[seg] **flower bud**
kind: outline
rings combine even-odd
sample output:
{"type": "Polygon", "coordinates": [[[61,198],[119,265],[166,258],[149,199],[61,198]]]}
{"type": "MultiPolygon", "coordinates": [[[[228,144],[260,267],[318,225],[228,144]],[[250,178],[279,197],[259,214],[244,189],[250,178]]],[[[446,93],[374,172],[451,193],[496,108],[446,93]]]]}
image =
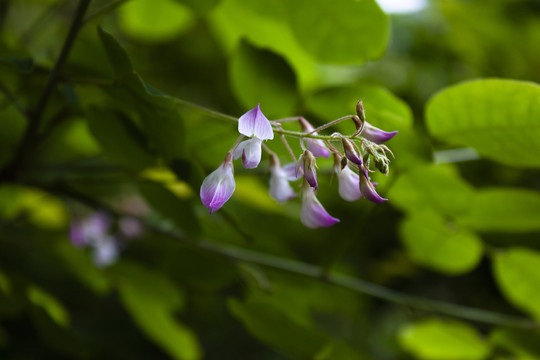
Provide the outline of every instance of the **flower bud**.
{"type": "Polygon", "coordinates": [[[356,112],[359,118],[362,123],[365,121],[365,111],[364,109],[362,100],[359,100],[356,105],[356,112]]]}
{"type": "Polygon", "coordinates": [[[313,155],[309,150],[305,150],[301,158],[304,168],[304,177],[311,187],[315,189],[318,187],[316,171],[316,159],[313,155]]]}
{"type": "Polygon", "coordinates": [[[349,139],[342,137],[342,142],[345,154],[346,157],[352,162],[358,165],[362,165],[362,161],[358,155],[358,154],[353,144],[349,139]]]}

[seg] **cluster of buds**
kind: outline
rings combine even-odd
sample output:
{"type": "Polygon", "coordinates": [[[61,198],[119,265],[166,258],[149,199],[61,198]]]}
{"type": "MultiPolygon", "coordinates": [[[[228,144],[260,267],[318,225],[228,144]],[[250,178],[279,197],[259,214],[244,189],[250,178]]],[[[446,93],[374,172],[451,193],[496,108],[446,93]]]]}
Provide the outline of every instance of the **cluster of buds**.
{"type": "Polygon", "coordinates": [[[80,248],[88,247],[92,249],[94,263],[99,267],[105,267],[110,265],[116,261],[122,248],[124,243],[141,235],[143,230],[140,222],[135,218],[126,216],[121,218],[115,223],[112,217],[103,212],[96,212],[86,217],[77,219],[72,221],[70,229],[70,239],[73,246],[80,248]]]}
{"type": "Polygon", "coordinates": [[[370,181],[370,155],[376,168],[386,176],[389,171],[389,160],[387,153],[394,155],[387,146],[382,144],[396,135],[397,131],[387,132],[374,127],[365,120],[365,113],[361,100],[356,105],[356,115],[349,115],[333,121],[316,129],[304,118],[291,118],[269,121],[258,106],[241,116],[238,121],[238,130],[241,135],[218,168],[205,178],[200,190],[201,202],[208,208],[211,214],[220,209],[233,195],[235,187],[233,160],[241,159],[244,169],[254,169],[260,164],[263,148],[269,155],[270,176],[269,189],[270,196],[279,202],[284,202],[297,196],[290,182],[303,179],[300,187],[302,204],[300,218],[303,224],[310,228],[328,227],[340,221],[328,214],[315,195],[318,187],[317,174],[317,158],[328,158],[333,154],[335,172],[339,182],[339,194],[345,201],[355,201],[364,197],[372,202],[379,203],[386,201],[375,190],[376,184],[370,181]],[[274,139],[274,131],[280,134],[285,145],[291,154],[294,162],[281,166],[278,156],[268,148],[264,141],[274,139]],[[356,126],[356,132],[348,137],[336,132],[330,136],[319,136],[318,131],[350,118],[356,126]],[[284,135],[300,137],[303,152],[297,160],[284,135]],[[301,133],[283,130],[282,124],[289,121],[298,121],[302,129],[301,133]],[[342,143],[343,152],[331,144],[337,141],[342,143]],[[243,141],[244,136],[249,138],[243,141]]]}

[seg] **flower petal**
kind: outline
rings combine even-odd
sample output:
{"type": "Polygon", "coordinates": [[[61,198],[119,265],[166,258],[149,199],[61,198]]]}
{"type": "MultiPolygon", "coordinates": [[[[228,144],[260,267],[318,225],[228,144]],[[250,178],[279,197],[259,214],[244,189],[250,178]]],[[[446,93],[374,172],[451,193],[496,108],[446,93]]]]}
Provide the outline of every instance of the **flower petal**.
{"type": "Polygon", "coordinates": [[[361,167],[360,172],[360,190],[364,197],[369,200],[375,203],[381,203],[388,200],[378,195],[375,189],[373,184],[369,180],[369,176],[368,178],[367,170],[361,167]]]}
{"type": "Polygon", "coordinates": [[[366,139],[379,144],[387,141],[394,137],[399,131],[387,132],[375,127],[367,122],[364,122],[364,128],[361,134],[366,139]]]}
{"type": "Polygon", "coordinates": [[[338,176],[339,186],[339,193],[342,198],[346,201],[352,202],[361,199],[363,196],[360,190],[360,182],[359,175],[354,172],[347,166],[341,170],[338,176]]]}
{"type": "MultiPolygon", "coordinates": [[[[322,157],[327,158],[330,156],[330,152],[327,147],[325,143],[322,140],[318,139],[305,138],[306,143],[308,148],[313,154],[316,157],[322,157]]],[[[315,136],[318,133],[314,133],[315,136]]]]}
{"type": "Polygon", "coordinates": [[[133,217],[125,216],[127,217],[122,217],[119,221],[119,228],[123,235],[129,238],[136,238],[142,234],[142,225],[139,220],[133,217]]]}
{"type": "Polygon", "coordinates": [[[296,197],[296,195],[290,184],[288,180],[288,176],[282,168],[278,166],[272,166],[270,169],[271,173],[269,190],[270,196],[279,202],[284,202],[292,198],[296,197]]]}
{"type": "Polygon", "coordinates": [[[300,163],[300,167],[302,170],[300,170],[296,171],[296,163],[290,163],[285,165],[281,168],[285,173],[289,181],[295,181],[301,178],[302,178],[303,173],[303,163],[300,163]]]}
{"type": "Polygon", "coordinates": [[[340,221],[340,220],[329,215],[316,197],[313,188],[305,186],[302,191],[302,206],[300,216],[301,221],[306,227],[314,229],[324,227],[328,227],[340,221]]]}
{"type": "Polygon", "coordinates": [[[271,125],[269,121],[265,116],[260,109],[260,103],[256,107],[250,110],[240,117],[238,121],[238,129],[239,133],[249,137],[255,136],[262,140],[270,140],[274,138],[273,130],[271,125]]]}
{"type": "Polygon", "coordinates": [[[206,177],[201,186],[200,193],[201,201],[209,210],[210,214],[211,214],[220,209],[230,198],[234,192],[235,188],[235,184],[232,163],[224,162],[216,170],[206,177]]]}
{"type": "Polygon", "coordinates": [[[262,144],[262,140],[255,136],[253,138],[248,140],[244,141],[245,145],[242,151],[242,160],[243,166],[247,169],[252,169],[257,167],[261,160],[262,153],[261,148],[262,144]]]}
{"type": "Polygon", "coordinates": [[[103,238],[98,242],[94,245],[93,256],[93,260],[96,266],[102,268],[110,265],[116,261],[118,257],[119,253],[119,249],[115,239],[111,235],[103,238]]]}

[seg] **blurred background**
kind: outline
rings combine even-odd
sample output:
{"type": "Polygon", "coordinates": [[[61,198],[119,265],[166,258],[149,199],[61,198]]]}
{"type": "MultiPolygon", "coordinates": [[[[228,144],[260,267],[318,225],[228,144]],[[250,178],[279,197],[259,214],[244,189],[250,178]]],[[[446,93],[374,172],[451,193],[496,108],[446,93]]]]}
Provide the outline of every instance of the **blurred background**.
{"type": "MultiPolygon", "coordinates": [[[[0,4],[0,358],[7,359],[424,359],[429,360],[540,359],[540,233],[540,0],[311,1],[307,0],[3,0],[0,4]],[[236,118],[258,104],[269,119],[303,116],[316,126],[355,112],[355,103],[363,99],[367,121],[383,130],[400,132],[387,143],[395,155],[389,176],[373,175],[379,193],[390,201],[376,205],[364,199],[350,204],[339,198],[336,179],[331,180],[332,160],[319,159],[319,201],[341,222],[330,228],[311,230],[299,223],[300,199],[280,204],[268,196],[268,157],[253,171],[235,163],[236,192],[223,208],[210,216],[198,197],[202,180],[220,165],[238,135],[236,125],[213,110],[236,118]]],[[[267,144],[286,164],[291,159],[278,137],[267,144]]],[[[353,125],[345,122],[321,133],[353,133],[353,125]]],[[[297,157],[302,152],[297,138],[288,139],[297,157]]],[[[300,132],[296,122],[283,127],[300,132]]]]}

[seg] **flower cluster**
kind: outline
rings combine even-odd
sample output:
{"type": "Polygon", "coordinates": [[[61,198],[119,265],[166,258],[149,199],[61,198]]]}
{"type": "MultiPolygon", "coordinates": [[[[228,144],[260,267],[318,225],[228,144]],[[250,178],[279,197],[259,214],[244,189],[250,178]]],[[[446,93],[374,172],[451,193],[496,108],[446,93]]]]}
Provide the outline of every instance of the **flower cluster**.
{"type": "Polygon", "coordinates": [[[70,239],[73,246],[81,248],[88,247],[92,248],[93,252],[93,260],[97,267],[105,267],[112,264],[117,260],[122,246],[122,242],[138,237],[142,234],[142,226],[138,220],[132,217],[121,217],[115,225],[110,216],[103,212],[96,212],[87,217],[74,220],[71,224],[70,231],[70,239]]]}
{"type": "Polygon", "coordinates": [[[375,168],[387,176],[389,169],[388,153],[394,155],[384,143],[396,135],[398,131],[388,132],[379,129],[365,121],[365,113],[361,100],[356,106],[356,115],[350,115],[333,121],[316,129],[303,117],[269,121],[258,106],[241,116],[238,121],[238,130],[241,135],[218,168],[206,177],[201,186],[200,195],[202,202],[209,210],[211,214],[220,209],[233,195],[235,187],[233,160],[241,159],[244,169],[255,169],[261,161],[263,148],[269,155],[269,167],[270,173],[269,190],[270,196],[279,202],[284,202],[297,196],[290,182],[302,179],[300,190],[302,203],[300,219],[303,224],[310,228],[328,227],[340,221],[329,214],[316,197],[316,191],[318,187],[317,174],[317,158],[328,158],[333,154],[334,168],[339,184],[339,194],[345,201],[354,201],[364,198],[376,203],[387,201],[375,191],[376,183],[372,183],[369,176],[371,159],[375,168]],[[291,152],[294,162],[281,166],[278,156],[268,148],[264,141],[274,139],[274,132],[279,133],[287,148],[291,152]],[[358,131],[348,137],[338,133],[327,136],[318,135],[319,131],[347,119],[352,119],[358,131]],[[300,137],[303,153],[296,159],[284,135],[300,137]],[[303,132],[283,131],[282,123],[297,120],[303,132]],[[331,143],[336,141],[341,143],[342,152],[331,143]]]}

